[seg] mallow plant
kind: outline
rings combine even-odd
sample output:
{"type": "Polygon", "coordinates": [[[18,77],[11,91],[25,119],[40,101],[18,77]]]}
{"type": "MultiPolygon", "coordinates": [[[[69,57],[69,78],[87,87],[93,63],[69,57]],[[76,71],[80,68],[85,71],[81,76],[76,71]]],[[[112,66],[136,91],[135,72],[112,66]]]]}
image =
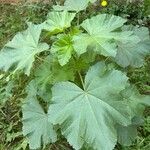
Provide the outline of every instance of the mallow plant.
{"type": "Polygon", "coordinates": [[[150,54],[150,38],[148,28],[135,26],[131,25],[127,25],[127,20],[123,18],[109,14],[99,14],[90,18],[86,18],[82,22],[80,19],[80,11],[84,10],[88,4],[97,0],[66,0],[63,6],[54,6],[52,11],[48,13],[47,20],[40,24],[35,24],[28,22],[28,27],[25,31],[17,33],[12,40],[5,45],[0,52],[0,69],[9,72],[10,75],[17,74],[21,71],[28,76],[29,83],[25,90],[27,95],[23,102],[22,111],[23,135],[27,137],[30,149],[37,149],[41,147],[45,147],[48,143],[55,143],[59,138],[59,134],[66,138],[69,144],[76,150],[89,147],[94,150],[113,150],[118,141],[121,145],[130,146],[137,136],[137,127],[143,123],[142,117],[145,106],[150,104],[150,96],[142,95],[139,93],[135,86],[130,84],[129,79],[126,73],[128,67],[140,67],[143,65],[145,56],[150,54]]]}

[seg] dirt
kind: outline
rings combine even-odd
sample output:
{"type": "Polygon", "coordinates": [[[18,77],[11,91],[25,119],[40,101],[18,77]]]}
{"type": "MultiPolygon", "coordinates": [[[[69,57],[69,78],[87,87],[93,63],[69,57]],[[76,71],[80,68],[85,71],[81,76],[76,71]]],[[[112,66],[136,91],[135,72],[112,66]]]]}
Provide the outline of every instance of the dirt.
{"type": "Polygon", "coordinates": [[[16,4],[18,3],[25,2],[50,2],[50,0],[0,0],[0,3],[11,3],[9,4],[13,3],[17,3],[16,4]]]}

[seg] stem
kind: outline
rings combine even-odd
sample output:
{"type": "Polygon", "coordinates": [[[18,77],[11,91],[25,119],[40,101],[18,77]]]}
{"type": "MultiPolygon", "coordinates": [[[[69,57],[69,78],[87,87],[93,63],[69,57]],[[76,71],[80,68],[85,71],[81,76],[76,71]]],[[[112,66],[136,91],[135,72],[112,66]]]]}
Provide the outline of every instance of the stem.
{"type": "Polygon", "coordinates": [[[7,116],[2,110],[1,108],[0,111],[5,117],[7,116]]]}
{"type": "MultiPolygon", "coordinates": [[[[77,72],[78,73],[81,83],[81,84],[83,88],[84,89],[85,89],[84,82],[81,74],[78,70],[77,72]]],[[[76,58],[73,54],[73,58],[76,62],[78,60],[76,58]]]]}
{"type": "Polygon", "coordinates": [[[84,82],[81,74],[78,70],[77,72],[79,76],[80,78],[80,79],[83,89],[85,89],[84,84],[84,82]]]}
{"type": "Polygon", "coordinates": [[[44,62],[46,60],[36,55],[36,58],[41,61],[44,62]]]}
{"type": "Polygon", "coordinates": [[[105,63],[108,59],[109,60],[110,57],[108,57],[104,60],[105,63]]]}
{"type": "Polygon", "coordinates": [[[78,11],[77,20],[77,26],[79,26],[80,22],[80,13],[78,11]]]}

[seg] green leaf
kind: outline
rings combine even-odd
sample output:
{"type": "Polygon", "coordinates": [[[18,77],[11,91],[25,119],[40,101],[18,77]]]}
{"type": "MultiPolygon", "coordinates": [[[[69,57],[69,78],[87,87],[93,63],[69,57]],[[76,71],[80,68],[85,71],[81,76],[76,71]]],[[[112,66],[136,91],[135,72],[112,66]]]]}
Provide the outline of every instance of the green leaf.
{"type": "Polygon", "coordinates": [[[117,53],[117,46],[114,40],[117,41],[129,41],[140,40],[135,36],[131,34],[134,32],[130,31],[126,31],[122,32],[114,31],[116,30],[121,27],[122,27],[126,20],[122,18],[117,16],[104,14],[100,14],[100,15],[95,16],[90,19],[85,20],[81,25],[88,33],[89,34],[81,34],[77,36],[74,37],[74,48],[75,50],[79,55],[87,51],[87,48],[90,47],[94,50],[105,56],[111,56],[115,57],[117,53]]]}
{"type": "Polygon", "coordinates": [[[132,117],[133,116],[132,120],[132,124],[131,124],[127,126],[117,125],[116,127],[117,129],[118,141],[121,145],[128,146],[132,145],[132,144],[135,140],[137,136],[137,127],[142,125],[143,124],[143,120],[142,118],[145,108],[146,104],[148,107],[150,104],[150,96],[143,95],[139,94],[139,92],[134,88],[136,87],[126,87],[126,89],[121,92],[122,95],[124,100],[126,99],[128,102],[129,107],[130,105],[131,111],[130,113],[132,117]]]}
{"type": "Polygon", "coordinates": [[[82,33],[82,29],[81,31],[80,28],[77,26],[73,27],[72,26],[69,30],[69,35],[72,36],[77,35],[82,33]]]}
{"type": "Polygon", "coordinates": [[[37,93],[37,85],[35,81],[33,80],[32,79],[26,87],[26,92],[28,95],[28,97],[36,97],[37,93]]]}
{"type": "Polygon", "coordinates": [[[51,53],[55,55],[56,55],[56,58],[57,56],[59,62],[61,66],[63,66],[68,63],[68,62],[71,57],[73,50],[74,50],[73,47],[72,37],[69,35],[64,35],[60,36],[58,40],[55,42],[53,44],[51,48],[51,53]]]}
{"type": "Polygon", "coordinates": [[[51,85],[49,84],[43,83],[43,85],[40,85],[39,82],[37,82],[36,78],[35,80],[31,80],[27,86],[26,88],[26,92],[28,95],[28,97],[33,97],[38,96],[44,100],[46,102],[50,102],[52,95],[50,89],[51,89],[51,85]]]}
{"type": "Polygon", "coordinates": [[[45,84],[50,84],[52,85],[58,82],[63,81],[69,81],[67,80],[73,81],[74,79],[74,73],[72,68],[70,67],[72,66],[67,65],[63,66],[63,67],[59,65],[59,63],[54,59],[50,56],[48,56],[45,60],[45,62],[40,65],[39,68],[36,69],[35,74],[35,79],[37,83],[37,84],[41,85],[42,89],[47,85],[45,84]]]}
{"type": "Polygon", "coordinates": [[[79,0],[66,0],[64,4],[64,6],[57,5],[53,6],[54,10],[61,11],[62,10],[73,11],[77,11],[78,12],[82,10],[86,9],[87,5],[88,7],[89,2],[92,3],[96,2],[98,0],[81,0],[83,1],[79,0]]]}
{"type": "MultiPolygon", "coordinates": [[[[130,27],[130,30],[133,30],[135,35],[137,35],[140,39],[140,41],[135,44],[131,42],[127,42],[127,43],[122,42],[118,43],[118,49],[117,54],[115,58],[116,61],[120,66],[125,67],[130,66],[137,67],[141,67],[143,65],[145,56],[150,54],[150,41],[149,32],[148,28],[144,27],[139,28],[137,27],[130,27]]],[[[129,27],[126,28],[129,30],[129,27]]]]}
{"type": "Polygon", "coordinates": [[[131,113],[133,117],[136,116],[142,116],[145,108],[145,106],[150,106],[150,96],[148,95],[143,95],[139,93],[137,89],[133,86],[128,85],[121,93],[122,96],[125,101],[125,99],[127,100],[129,105],[130,105],[132,111],[131,112],[131,113]]]}
{"type": "Polygon", "coordinates": [[[35,25],[31,23],[27,24],[29,25],[28,29],[26,31],[18,33],[12,40],[6,44],[0,53],[0,69],[7,71],[14,65],[15,67],[14,73],[15,72],[18,70],[24,70],[25,74],[29,75],[33,63],[35,59],[35,55],[43,51],[48,49],[50,47],[45,43],[39,43],[39,40],[42,28],[43,28],[42,25],[35,25]]]}
{"type": "Polygon", "coordinates": [[[143,95],[139,94],[139,93],[135,87],[127,86],[126,89],[121,92],[121,94],[124,100],[126,99],[128,102],[129,107],[130,105],[131,110],[130,114],[133,116],[132,120],[132,124],[131,124],[127,126],[123,126],[119,125],[115,126],[117,127],[118,141],[121,145],[128,146],[132,145],[133,141],[136,139],[137,135],[137,127],[143,124],[143,120],[142,117],[145,109],[145,105],[149,106],[150,104],[150,96],[143,95]]]}
{"type": "Polygon", "coordinates": [[[40,89],[45,89],[45,88],[47,84],[51,84],[52,80],[51,69],[53,60],[52,57],[48,57],[44,59],[46,60],[37,68],[36,67],[35,74],[35,80],[37,84],[42,88],[40,89]]]}
{"type": "Polygon", "coordinates": [[[125,88],[128,78],[121,72],[113,69],[109,70],[103,62],[97,64],[90,68],[85,78],[84,89],[79,88],[78,86],[73,83],[69,82],[65,82],[59,83],[53,86],[52,91],[52,100],[53,104],[49,108],[49,120],[54,124],[59,124],[61,128],[63,134],[67,139],[70,144],[76,149],[81,149],[84,143],[88,143],[93,149],[102,150],[112,150],[117,142],[117,132],[115,128],[116,123],[126,126],[131,124],[130,108],[126,102],[122,98],[118,97],[119,93],[125,88]]]}
{"type": "Polygon", "coordinates": [[[132,119],[132,124],[127,126],[125,126],[117,125],[117,127],[118,141],[121,145],[125,146],[129,146],[132,145],[136,138],[138,133],[137,132],[137,127],[141,125],[142,123],[143,125],[143,120],[141,118],[135,117],[132,119]]]}
{"type": "Polygon", "coordinates": [[[48,30],[48,31],[52,33],[50,34],[54,34],[62,32],[67,28],[71,26],[71,23],[74,18],[76,14],[77,13],[70,13],[66,11],[62,11],[64,12],[50,12],[47,17],[47,20],[43,23],[45,24],[43,28],[46,30],[48,30]]]}
{"type": "Polygon", "coordinates": [[[51,142],[55,142],[57,138],[57,136],[54,130],[52,125],[48,120],[48,115],[46,114],[45,113],[39,104],[36,98],[37,97],[28,97],[27,99],[28,101],[22,106],[23,116],[23,132],[24,136],[27,136],[29,143],[30,149],[37,149],[41,147],[41,146],[43,142],[43,146],[51,142]]]}

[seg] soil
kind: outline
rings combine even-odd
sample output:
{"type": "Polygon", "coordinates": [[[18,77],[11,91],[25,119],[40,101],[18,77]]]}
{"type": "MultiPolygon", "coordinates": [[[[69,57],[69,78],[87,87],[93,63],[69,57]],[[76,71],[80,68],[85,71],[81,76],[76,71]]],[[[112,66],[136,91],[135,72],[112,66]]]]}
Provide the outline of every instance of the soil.
{"type": "Polygon", "coordinates": [[[17,3],[15,4],[22,2],[50,2],[50,0],[0,0],[0,3],[9,3],[7,4],[15,3],[13,4],[17,3]]]}

